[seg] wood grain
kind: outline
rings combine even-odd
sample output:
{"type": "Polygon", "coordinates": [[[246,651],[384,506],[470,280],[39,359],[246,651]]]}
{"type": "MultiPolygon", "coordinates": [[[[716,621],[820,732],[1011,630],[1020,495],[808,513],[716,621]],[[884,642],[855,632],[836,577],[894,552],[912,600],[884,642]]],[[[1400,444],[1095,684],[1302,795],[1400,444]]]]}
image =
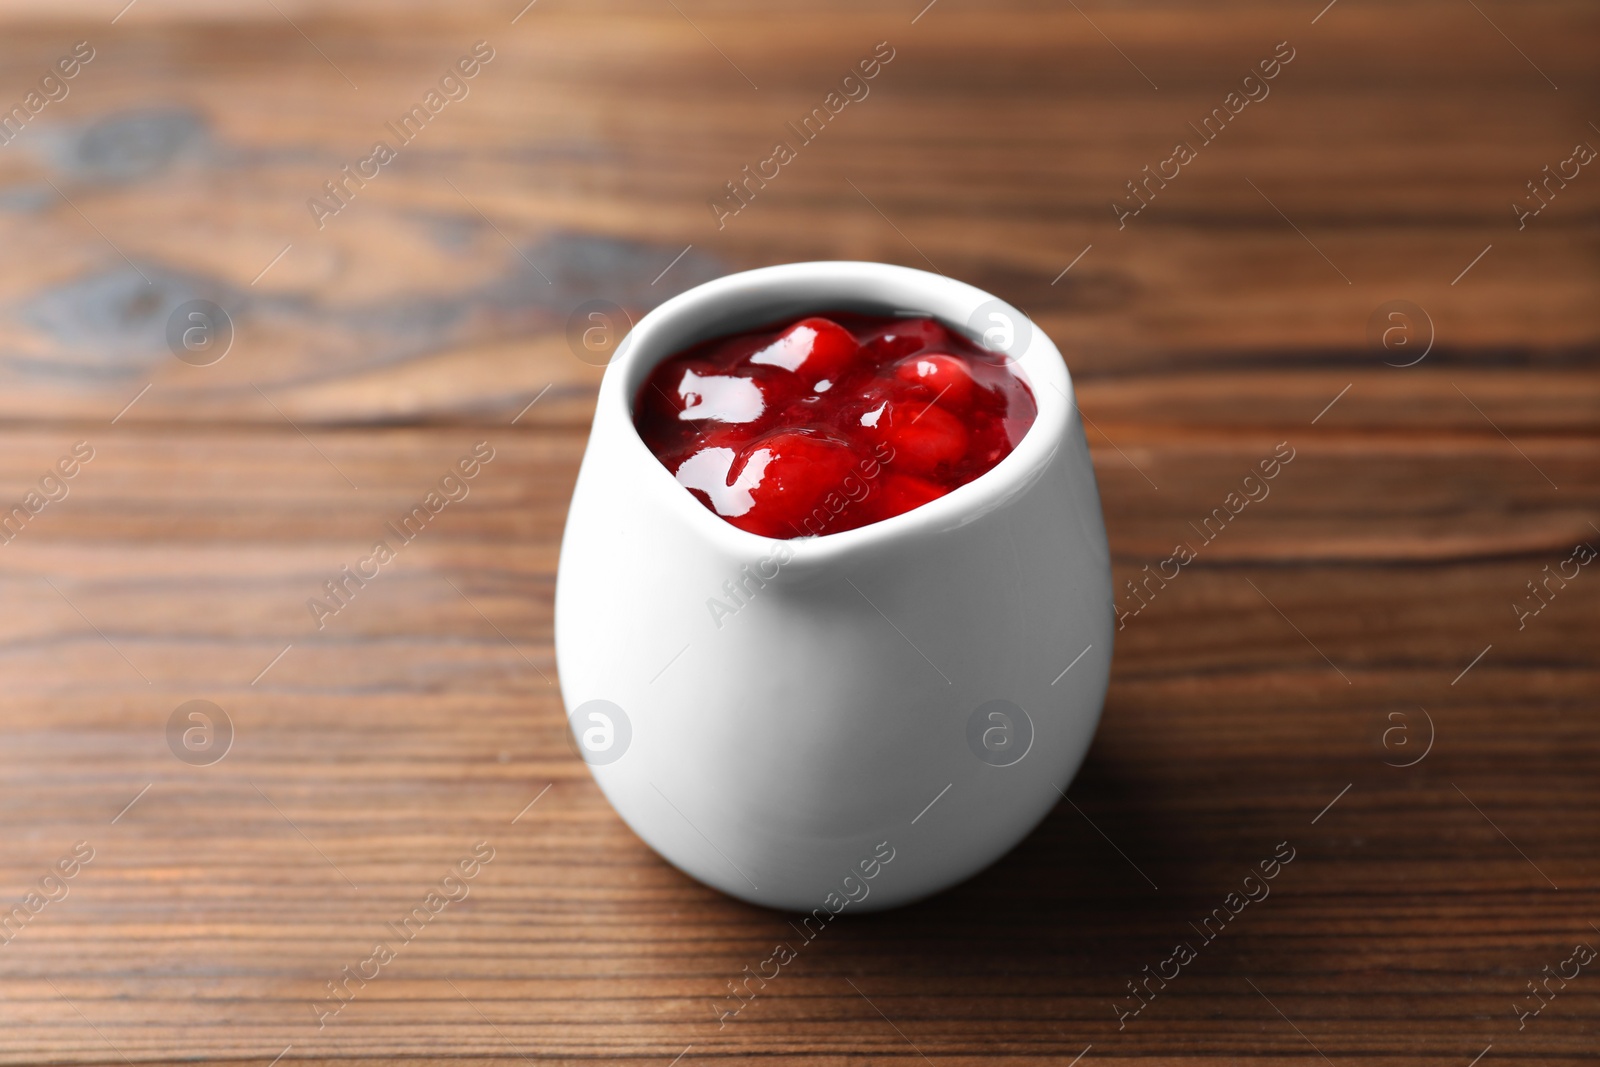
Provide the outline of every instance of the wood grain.
{"type": "Polygon", "coordinates": [[[1521,1029],[1512,1004],[1579,942],[1600,944],[1599,578],[1586,568],[1521,627],[1512,603],[1583,540],[1600,547],[1600,176],[1586,168],[1520,231],[1509,205],[1580,140],[1599,146],[1594,7],[1570,2],[1121,5],[823,3],[757,12],[727,2],[390,5],[87,3],[11,5],[0,20],[0,102],[17,100],[79,39],[97,56],[0,154],[0,501],[15,501],[80,440],[95,456],[0,553],[0,901],[9,909],[82,840],[95,855],[0,951],[0,1062],[7,1063],[734,1063],[792,1065],[1238,1062],[1388,1064],[1590,1063],[1600,1039],[1600,975],[1584,971],[1521,1029]],[[1283,474],[1121,629],[1105,721],[1069,799],[1001,863],[934,901],[830,927],[734,1018],[719,1020],[730,982],[796,935],[786,917],[721,898],[658,860],[613,814],[566,743],[551,644],[553,569],[600,370],[574,356],[565,323],[584,300],[609,299],[635,316],[703,279],[766,263],[847,256],[937,267],[1027,308],[1066,352],[1086,418],[1119,581],[1143,580],[1280,441],[1296,449],[1283,474]],[[477,440],[497,450],[473,489],[321,631],[304,601],[477,440]],[[319,231],[304,203],[480,39],[496,56],[415,142],[319,231]],[[706,202],[882,40],[897,51],[871,87],[721,230],[706,202]],[[325,988],[481,840],[495,850],[478,879],[336,1016],[317,1026],[325,988]],[[1296,59],[1123,230],[1109,204],[1283,40],[1296,59]],[[164,335],[172,309],[199,298],[229,310],[235,347],[207,368],[174,360],[164,335]],[[167,748],[168,717],[191,698],[224,707],[236,731],[226,759],[189,767],[167,748]],[[1434,344],[1417,366],[1368,340],[1373,311],[1401,298],[1425,309],[1434,344]],[[1192,928],[1285,840],[1296,859],[1214,942],[1192,928]],[[1119,1029],[1127,985],[1187,939],[1199,956],[1119,1029]]]}

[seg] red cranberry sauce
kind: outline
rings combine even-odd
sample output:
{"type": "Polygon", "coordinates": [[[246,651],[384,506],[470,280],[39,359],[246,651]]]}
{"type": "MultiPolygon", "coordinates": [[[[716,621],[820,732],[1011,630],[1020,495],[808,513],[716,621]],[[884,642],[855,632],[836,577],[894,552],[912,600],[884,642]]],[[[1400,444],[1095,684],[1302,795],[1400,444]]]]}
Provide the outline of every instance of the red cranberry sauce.
{"type": "Polygon", "coordinates": [[[1014,449],[1037,416],[1032,391],[997,355],[931,318],[886,317],[837,312],[707,341],[672,356],[656,367],[639,391],[634,420],[644,442],[684,487],[718,515],[741,529],[770,538],[813,536],[857,528],[911,510],[983,475],[1014,449]]]}

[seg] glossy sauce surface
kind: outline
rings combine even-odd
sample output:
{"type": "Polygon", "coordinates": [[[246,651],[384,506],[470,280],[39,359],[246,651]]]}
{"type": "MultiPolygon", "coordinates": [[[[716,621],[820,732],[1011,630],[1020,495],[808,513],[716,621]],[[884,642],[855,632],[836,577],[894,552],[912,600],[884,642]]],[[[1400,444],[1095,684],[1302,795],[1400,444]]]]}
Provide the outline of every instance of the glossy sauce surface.
{"type": "Polygon", "coordinates": [[[985,350],[932,318],[883,317],[833,312],[707,341],[670,357],[655,368],[636,397],[633,419],[643,440],[683,487],[724,520],[752,533],[775,538],[817,536],[867,525],[913,509],[987,472],[1014,449],[1038,413],[1032,392],[1000,354],[985,350]]]}

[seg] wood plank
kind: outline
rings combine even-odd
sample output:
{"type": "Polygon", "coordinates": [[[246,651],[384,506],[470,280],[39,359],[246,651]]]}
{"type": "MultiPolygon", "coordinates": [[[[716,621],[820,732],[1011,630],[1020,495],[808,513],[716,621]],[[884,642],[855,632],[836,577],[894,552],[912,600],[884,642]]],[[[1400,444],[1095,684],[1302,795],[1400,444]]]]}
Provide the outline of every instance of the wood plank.
{"type": "MultiPolygon", "coordinates": [[[[93,41],[96,58],[0,155],[0,502],[17,500],[81,440],[95,456],[0,552],[0,899],[14,903],[81,840],[95,857],[0,952],[0,1063],[591,1063],[824,1065],[1257,1064],[1590,1063],[1600,1026],[1587,970],[1520,1029],[1513,1004],[1578,942],[1600,943],[1596,589],[1590,573],[1526,596],[1580,541],[1600,545],[1599,179],[1586,167],[1520,230],[1510,204],[1580,139],[1594,145],[1596,9],[1574,1],[1304,5],[827,3],[758,11],[722,0],[424,4],[196,4],[21,0],[0,14],[0,102],[18,100],[75,40],[93,41]],[[733,902],[669,868],[621,824],[567,745],[551,644],[553,583],[563,523],[601,373],[565,337],[575,307],[605,298],[635,319],[678,291],[732,270],[810,258],[868,258],[946,271],[1026,308],[1063,348],[1089,429],[1124,617],[1102,729],[1065,802],[1015,851],[961,887],[896,913],[843,917],[733,1017],[727,985],[797,934],[787,916],[733,902]],[[478,440],[496,459],[392,567],[319,630],[304,601],[478,440]],[[457,100],[319,230],[306,203],[480,38],[496,55],[457,100]],[[882,40],[896,58],[723,227],[707,203],[882,40]],[[474,884],[333,1018],[317,1020],[333,981],[480,840],[496,851],[474,884]],[[1284,39],[1296,58],[1121,229],[1110,203],[1284,39]],[[236,731],[226,759],[202,768],[175,760],[164,735],[175,706],[198,697],[224,707],[236,731]],[[230,311],[235,344],[211,367],[179,362],[164,335],[174,308],[200,298],[230,311]],[[1284,840],[1297,851],[1263,899],[1209,940],[1194,927],[1284,840]],[[1198,955],[1134,1017],[1128,985],[1181,941],[1198,955]],[[1395,299],[1424,309],[1404,349],[1373,344],[1373,314],[1395,299]],[[1295,457],[1247,506],[1228,495],[1283,441],[1295,457]],[[1151,580],[1181,542],[1197,559],[1151,580]]],[[[903,845],[939,847],[926,820],[903,845]]]]}

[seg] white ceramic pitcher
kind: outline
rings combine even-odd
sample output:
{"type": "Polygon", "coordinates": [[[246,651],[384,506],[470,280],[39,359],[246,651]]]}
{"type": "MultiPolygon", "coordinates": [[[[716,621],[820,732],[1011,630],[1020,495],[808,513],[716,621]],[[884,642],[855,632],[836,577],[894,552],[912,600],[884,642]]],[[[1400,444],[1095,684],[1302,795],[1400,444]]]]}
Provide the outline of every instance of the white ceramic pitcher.
{"type": "Polygon", "coordinates": [[[662,304],[638,323],[605,373],[563,540],[556,593],[555,641],[562,692],[577,743],[614,810],[658,853],[692,877],[748,902],[808,912],[889,907],[937,892],[978,872],[1019,842],[1060,799],[1091,742],[1101,711],[1111,661],[1113,612],[1109,556],[1095,479],[1066,366],[1052,341],[1026,318],[984,291],[940,275],[868,262],[809,262],[748,271],[703,284],[662,304]],[[704,339],[833,309],[932,316],[1004,350],[1037,399],[1038,417],[1014,451],[984,475],[919,508],[874,524],[818,537],[773,541],[733,527],[692,497],[646,447],[633,426],[632,403],[649,372],[663,359],[704,339]]]}

